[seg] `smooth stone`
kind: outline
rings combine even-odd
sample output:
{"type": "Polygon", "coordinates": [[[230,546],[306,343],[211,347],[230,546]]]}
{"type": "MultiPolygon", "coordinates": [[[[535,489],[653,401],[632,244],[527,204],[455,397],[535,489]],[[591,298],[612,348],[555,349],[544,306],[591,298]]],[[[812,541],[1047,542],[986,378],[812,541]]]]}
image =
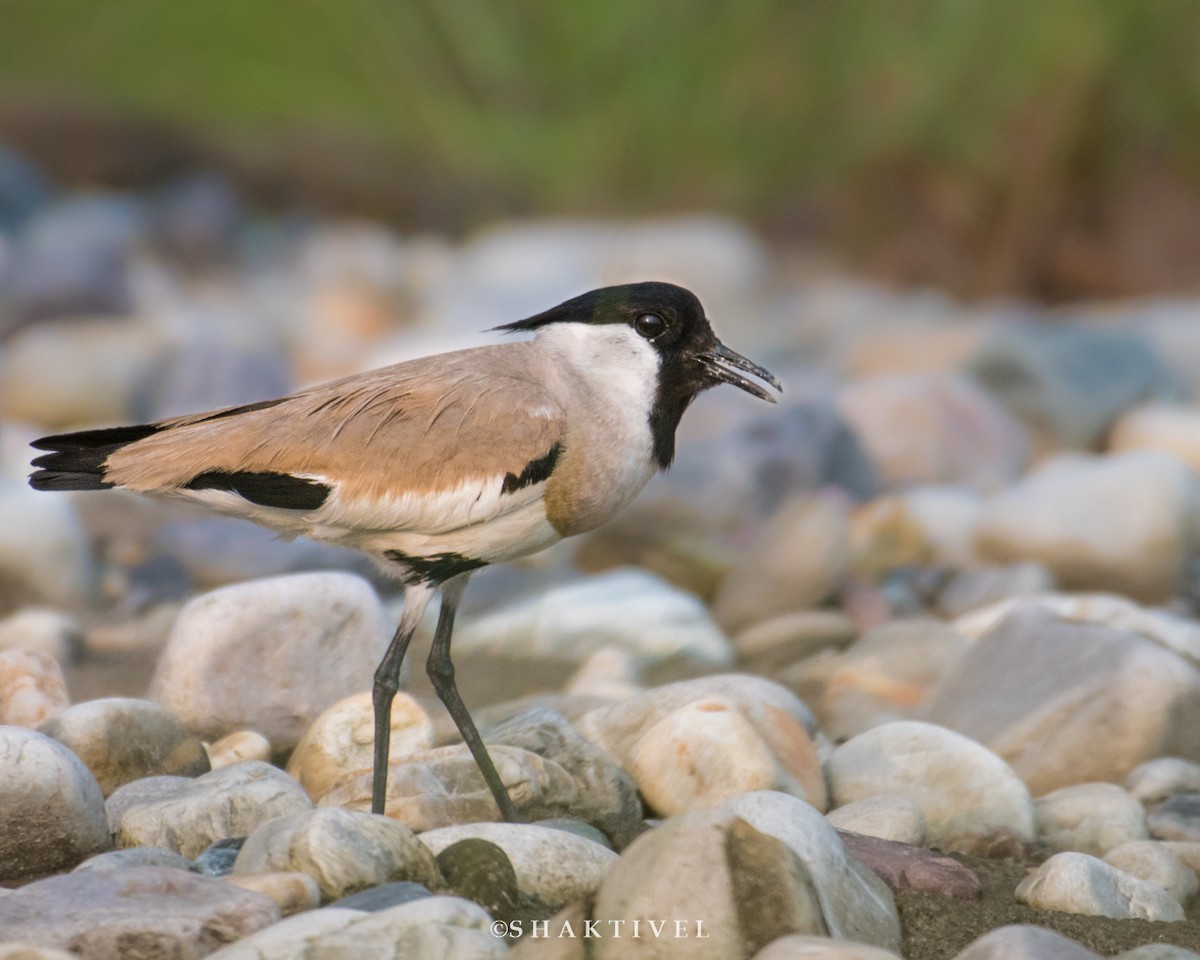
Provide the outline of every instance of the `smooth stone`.
{"type": "Polygon", "coordinates": [[[446,881],[446,892],[462,897],[480,905],[492,916],[502,920],[508,920],[516,915],[521,899],[515,868],[505,851],[493,842],[477,837],[470,837],[458,841],[448,846],[437,855],[437,863],[446,881]]]}
{"type": "Polygon", "coordinates": [[[1026,428],[992,397],[967,377],[953,373],[885,375],[858,380],[843,388],[838,399],[838,409],[862,442],[869,458],[887,487],[901,487],[919,484],[954,484],[985,491],[1000,489],[1015,480],[1028,461],[1032,445],[1026,428]]]}
{"type": "Polygon", "coordinates": [[[1107,451],[1114,454],[1137,450],[1156,450],[1170,454],[1184,463],[1195,472],[1200,473],[1200,407],[1180,404],[1151,404],[1130,409],[1114,423],[1107,441],[1107,451]]]}
{"type": "Polygon", "coordinates": [[[858,631],[853,621],[840,611],[804,610],[782,615],[754,625],[738,633],[732,640],[740,661],[750,664],[764,673],[803,659],[825,649],[843,649],[855,640],[858,631]]]}
{"type": "Polygon", "coordinates": [[[82,762],[63,745],[41,734],[20,727],[0,726],[0,808],[3,812],[4,830],[0,832],[0,884],[15,884],[72,868],[91,855],[111,849],[112,843],[104,810],[104,800],[95,779],[82,762]]]}
{"type": "Polygon", "coordinates": [[[267,897],[217,880],[169,868],[145,866],[110,872],[86,871],[47,878],[0,898],[0,928],[9,937],[74,951],[88,960],[116,960],[127,957],[197,957],[279,921],[279,907],[267,897]]]}
{"type": "Polygon", "coordinates": [[[1078,943],[1048,929],[1032,925],[1007,925],[990,931],[973,941],[955,956],[954,960],[1101,960],[1099,955],[1085,948],[1078,943]]]}
{"type": "Polygon", "coordinates": [[[83,628],[77,619],[58,610],[40,607],[25,607],[0,620],[0,652],[15,650],[39,653],[49,656],[61,664],[70,663],[83,643],[83,628]]]}
{"type": "Polygon", "coordinates": [[[68,707],[70,702],[64,676],[58,663],[47,654],[13,650],[0,653],[0,723],[13,726],[36,728],[68,707]]]}
{"type": "Polygon", "coordinates": [[[978,899],[982,886],[974,871],[950,857],[913,845],[840,831],[838,832],[850,855],[868,868],[894,891],[910,888],[939,895],[962,899],[978,899]]]}
{"type": "Polygon", "coordinates": [[[674,587],[655,575],[633,569],[619,569],[550,589],[541,594],[473,619],[464,618],[455,635],[455,650],[462,654],[491,654],[537,658],[557,658],[579,663],[601,648],[616,647],[649,659],[678,658],[707,666],[729,666],[733,650],[699,598],[674,587]],[[621,617],[612,617],[613,610],[621,610],[621,617]]]}
{"type": "Polygon", "coordinates": [[[1054,591],[1056,585],[1053,577],[1045,567],[1036,563],[1018,563],[1013,565],[958,571],[937,594],[937,609],[943,616],[953,619],[1006,600],[1042,595],[1054,591]]]}
{"type": "Polygon", "coordinates": [[[212,770],[222,769],[247,760],[270,762],[273,753],[270,742],[263,735],[254,731],[244,730],[230,733],[208,746],[207,753],[212,770]]]}
{"type": "MultiPolygon", "coordinates": [[[[371,693],[363,692],[339,701],[324,711],[304,733],[288,761],[287,772],[299,782],[314,800],[318,800],[340,781],[351,775],[371,769],[373,762],[374,732],[374,715],[371,693]]],[[[429,716],[415,699],[401,691],[393,701],[390,717],[389,763],[396,763],[432,748],[434,741],[434,728],[429,716]]]]}
{"type": "Polygon", "coordinates": [[[900,960],[899,954],[872,946],[824,937],[797,935],[788,935],[774,941],[755,954],[750,960],[900,960]]]}
{"type": "Polygon", "coordinates": [[[217,960],[296,960],[311,954],[321,938],[341,930],[362,919],[364,915],[361,911],[328,907],[299,913],[243,938],[208,955],[217,960]]]}
{"type": "Polygon", "coordinates": [[[907,797],[885,794],[866,797],[846,804],[830,811],[826,817],[829,823],[839,830],[870,837],[919,846],[924,845],[926,830],[924,815],[920,806],[907,797]]]}
{"type": "Polygon", "coordinates": [[[89,701],[66,708],[42,724],[39,731],[62,743],[80,757],[92,772],[106,797],[126,783],[154,775],[198,776],[210,771],[209,759],[201,741],[187,733],[178,719],[156,704],[147,701],[125,698],[106,698],[89,701]]]}
{"type": "Polygon", "coordinates": [[[92,870],[113,871],[142,866],[167,867],[187,871],[193,871],[192,861],[169,848],[149,846],[119,850],[111,850],[92,856],[74,868],[75,872],[92,870]]]}
{"type": "Polygon", "coordinates": [[[215,841],[194,859],[193,864],[196,871],[207,876],[220,877],[227,877],[232,874],[234,865],[247,838],[243,835],[215,841]]]}
{"type": "Polygon", "coordinates": [[[835,806],[881,794],[905,796],[921,807],[926,823],[926,843],[939,849],[969,853],[1031,843],[1034,838],[1034,813],[1028,789],[1002,759],[978,743],[943,727],[916,721],[898,721],[867,730],[836,748],[826,766],[835,806]]]}
{"type": "Polygon", "coordinates": [[[1200,960],[1200,954],[1191,951],[1173,944],[1162,943],[1146,944],[1128,951],[1115,955],[1111,960],[1200,960]]]}
{"type": "Polygon", "coordinates": [[[188,730],[211,740],[240,729],[254,729],[268,738],[276,751],[291,748],[325,709],[367,684],[385,649],[391,632],[378,597],[365,579],[347,573],[308,573],[253,581],[224,587],[193,599],[179,613],[157,667],[151,689],[152,697],[181,719],[188,730]]]}
{"type": "Polygon", "coordinates": [[[951,569],[967,569],[980,565],[972,545],[975,525],[982,501],[979,494],[965,487],[927,486],[879,497],[855,509],[850,518],[852,551],[851,568],[854,573],[873,580],[881,579],[899,567],[943,567],[951,569]]]}
{"type": "Polygon", "coordinates": [[[969,361],[969,372],[1016,414],[1041,428],[1063,446],[1096,448],[1114,420],[1126,410],[1153,399],[1171,400],[1181,395],[1180,383],[1168,370],[1147,337],[1133,329],[1105,328],[1077,323],[1000,325],[969,361]]]}
{"type": "Polygon", "coordinates": [[[317,809],[281,817],[266,822],[250,833],[234,865],[234,875],[281,871],[295,871],[309,875],[317,881],[323,897],[331,900],[390,881],[409,880],[431,887],[441,886],[441,877],[433,857],[409,829],[401,823],[383,816],[341,809],[317,809]]]}
{"type": "Polygon", "coordinates": [[[468,838],[482,839],[495,844],[506,854],[515,872],[520,895],[541,911],[554,912],[571,901],[594,894],[618,856],[611,849],[572,833],[535,824],[479,823],[426,831],[419,838],[435,855],[439,855],[450,846],[468,838]]]}
{"type": "Polygon", "coordinates": [[[409,881],[396,881],[375,886],[332,902],[325,908],[351,909],[366,912],[375,912],[433,895],[429,889],[420,884],[409,881]]]}
{"type": "Polygon", "coordinates": [[[644,687],[641,681],[639,659],[628,651],[617,647],[598,649],[584,661],[562,688],[563,694],[569,696],[597,696],[615,700],[624,699],[642,691],[644,687]]]}
{"type": "MultiPolygon", "coordinates": [[[[86,531],[70,498],[46,495],[29,487],[25,481],[0,479],[0,582],[15,605],[42,604],[58,609],[78,609],[84,605],[91,590],[93,574],[91,547],[86,531]]],[[[0,385],[5,381],[0,371],[0,385]]]]}
{"type": "Polygon", "coordinates": [[[1043,565],[1066,590],[1112,590],[1144,602],[1164,602],[1183,588],[1196,544],[1200,509],[1200,480],[1182,462],[1158,451],[1138,451],[1106,457],[1060,455],[1049,458],[1013,486],[991,498],[983,507],[976,527],[975,546],[981,556],[995,563],[1037,562],[1043,565]]]}
{"type": "Polygon", "coordinates": [[[1189,841],[1155,840],[1158,845],[1175,857],[1187,868],[1200,876],[1200,841],[1189,841]]]}
{"type": "Polygon", "coordinates": [[[1033,801],[1038,839],[1053,851],[1074,851],[1102,858],[1110,851],[1132,841],[1143,841],[1149,838],[1145,809],[1139,801],[1119,786],[1109,783],[1084,783],[1056,790],[1033,801]]]}
{"type": "Polygon", "coordinates": [[[160,778],[133,782],[117,790],[108,800],[108,813],[117,847],[154,845],[173,849],[188,857],[196,857],[215,841],[247,835],[266,821],[311,809],[312,802],[297,783],[277,768],[257,761],[248,761],[191,779],[173,778],[165,785],[160,778]]]}
{"type": "Polygon", "coordinates": [[[1200,670],[1153,641],[1111,628],[1061,620],[1042,608],[1019,609],[976,641],[935,693],[927,707],[927,719],[972,737],[1005,759],[1035,795],[1084,782],[1121,782],[1132,769],[1152,758],[1165,755],[1200,757],[1200,670]]]}
{"type": "Polygon", "coordinates": [[[33,215],[51,201],[54,190],[53,184],[44,171],[21,153],[7,146],[1,146],[0,151],[0,228],[13,234],[33,215]]]}
{"type": "Polygon", "coordinates": [[[1185,920],[1182,906],[1164,890],[1113,867],[1101,860],[1083,853],[1063,852],[1050,857],[1018,885],[1015,894],[1017,900],[1034,908],[1117,919],[1139,919],[1155,921],[1174,922],[1185,920]]]}
{"type": "Polygon", "coordinates": [[[79,955],[55,948],[41,946],[27,942],[7,942],[0,944],[0,960],[78,960],[79,955]]]}
{"type": "Polygon", "coordinates": [[[1200,794],[1181,794],[1174,796],[1150,811],[1147,817],[1149,832],[1154,839],[1193,842],[1200,841],[1200,794]]]}
{"type": "Polygon", "coordinates": [[[1133,769],[1125,779],[1125,788],[1145,806],[1152,807],[1177,795],[1200,792],[1200,764],[1177,757],[1160,757],[1148,761],[1133,769]]]}
{"type": "Polygon", "coordinates": [[[241,888],[262,894],[277,904],[283,917],[317,908],[321,901],[321,890],[316,880],[307,874],[296,871],[260,872],[252,875],[230,875],[225,881],[241,888]]]}
{"type": "Polygon", "coordinates": [[[761,528],[761,532],[748,547],[744,557],[722,580],[713,601],[713,617],[727,632],[734,634],[781,615],[815,607],[837,590],[846,572],[850,557],[848,504],[844,495],[834,492],[796,494],[784,503],[761,528]]]}
{"type": "Polygon", "coordinates": [[[226,261],[235,248],[243,212],[237,193],[228,181],[217,175],[203,173],[187,175],[173,181],[161,190],[154,207],[150,224],[153,240],[158,249],[190,267],[226,261]]]}
{"type": "Polygon", "coordinates": [[[1103,858],[1109,865],[1163,889],[1185,908],[1200,888],[1200,882],[1195,871],[1186,866],[1160,842],[1147,840],[1138,840],[1128,842],[1108,851],[1103,858]]]}

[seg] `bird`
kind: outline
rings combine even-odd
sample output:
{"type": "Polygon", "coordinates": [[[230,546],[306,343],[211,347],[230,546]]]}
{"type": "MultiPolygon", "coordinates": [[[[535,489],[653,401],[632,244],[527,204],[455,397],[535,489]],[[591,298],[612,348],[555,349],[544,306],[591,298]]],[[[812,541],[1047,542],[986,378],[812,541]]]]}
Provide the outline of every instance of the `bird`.
{"type": "Polygon", "coordinates": [[[628,505],[655,473],[670,468],[680,417],[699,393],[724,382],[771,403],[776,398],[746,373],[782,392],[778,378],[718,341],[697,295],[672,283],[651,281],[596,288],[535,315],[492,329],[531,337],[427,356],[315,386],[284,397],[136,425],[84,430],[36,439],[31,487],[49,491],[119,489],[192,502],[263,525],[286,537],[298,535],[363,551],[405,588],[405,601],[397,629],[373,677],[372,813],[385,813],[391,711],[408,645],[429,603],[440,589],[441,604],[426,669],[435,691],[462,735],[505,822],[522,820],[457,689],[450,650],[455,614],[470,575],[482,567],[530,555],[565,538],[594,530],[628,505]]]}

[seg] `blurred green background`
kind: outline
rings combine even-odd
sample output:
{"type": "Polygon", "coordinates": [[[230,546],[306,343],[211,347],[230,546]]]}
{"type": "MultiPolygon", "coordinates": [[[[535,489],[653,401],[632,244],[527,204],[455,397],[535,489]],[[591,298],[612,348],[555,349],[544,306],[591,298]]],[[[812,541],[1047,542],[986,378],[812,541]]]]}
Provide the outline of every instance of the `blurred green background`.
{"type": "Polygon", "coordinates": [[[190,165],[217,166],[265,203],[303,203],[384,217],[407,227],[458,230],[514,214],[635,215],[702,209],[744,217],[781,242],[822,245],[852,265],[901,282],[933,283],[970,296],[1018,293],[1053,299],[1195,288],[1200,217],[1200,5],[1190,0],[899,0],[872,2],[605,0],[598,2],[423,0],[267,0],[171,3],[155,0],[10,0],[0,7],[0,138],[34,155],[60,179],[136,185],[190,165]]]}

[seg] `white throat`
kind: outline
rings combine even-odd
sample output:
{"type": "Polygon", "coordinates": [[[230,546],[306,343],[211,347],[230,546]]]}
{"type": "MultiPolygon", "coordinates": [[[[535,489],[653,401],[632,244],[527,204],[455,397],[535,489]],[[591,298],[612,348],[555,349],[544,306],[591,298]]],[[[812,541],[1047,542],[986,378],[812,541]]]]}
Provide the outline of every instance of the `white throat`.
{"type": "Polygon", "coordinates": [[[625,324],[554,323],[538,331],[535,344],[566,383],[580,393],[594,393],[603,406],[623,409],[647,422],[657,391],[660,357],[654,347],[625,324]]]}

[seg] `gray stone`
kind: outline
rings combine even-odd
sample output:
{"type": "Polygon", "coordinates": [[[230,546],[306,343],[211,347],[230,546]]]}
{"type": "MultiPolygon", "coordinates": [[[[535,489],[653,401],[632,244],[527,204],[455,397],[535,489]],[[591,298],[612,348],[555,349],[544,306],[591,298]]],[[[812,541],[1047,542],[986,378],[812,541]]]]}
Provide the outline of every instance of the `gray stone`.
{"type": "Polygon", "coordinates": [[[938,609],[944,616],[953,618],[1010,598],[1033,596],[1053,591],[1056,585],[1052,574],[1039,563],[1018,563],[1013,565],[958,571],[940,591],[937,598],[938,609]]]}
{"type": "Polygon", "coordinates": [[[1175,841],[1200,841],[1200,794],[1181,794],[1174,796],[1150,811],[1147,818],[1150,835],[1155,839],[1175,841]]]}
{"type": "Polygon", "coordinates": [[[1111,850],[1133,841],[1147,840],[1149,836],[1145,812],[1141,804],[1125,790],[1111,783],[1085,783],[1059,789],[1035,799],[1034,808],[1038,839],[1053,851],[1073,851],[1103,857],[1111,850]]]}
{"type": "Polygon", "coordinates": [[[1139,919],[1171,922],[1182,921],[1185,915],[1180,904],[1163,889],[1115,868],[1096,858],[1083,853],[1065,852],[1050,857],[1018,885],[1015,894],[1017,900],[1034,908],[1118,919],[1139,919]]]}
{"type": "Polygon", "coordinates": [[[42,724],[39,731],[65,745],[83,760],[96,778],[105,796],[129,782],[153,775],[199,776],[210,771],[209,758],[201,741],[187,733],[178,719],[154,703],[129,698],[108,698],[88,701],[65,709],[42,724]]]}
{"type": "Polygon", "coordinates": [[[253,874],[271,871],[297,871],[314,877],[326,899],[334,899],[390,881],[408,880],[435,888],[441,886],[441,878],[432,855],[406,826],[386,817],[340,809],[317,809],[281,817],[263,823],[249,835],[234,865],[234,874],[253,874]]]}
{"type": "Polygon", "coordinates": [[[1045,928],[1031,925],[1009,925],[992,930],[973,941],[956,956],[953,960],[1100,960],[1099,956],[1076,942],[1045,928]]]}
{"type": "Polygon", "coordinates": [[[1172,944],[1164,943],[1146,944],[1128,951],[1123,952],[1114,956],[1112,960],[1200,960],[1200,954],[1172,944]]]}
{"type": "Polygon", "coordinates": [[[265,763],[248,761],[190,780],[180,778],[180,782],[164,782],[164,778],[153,778],[147,787],[140,786],[147,781],[135,781],[116,791],[108,800],[109,820],[118,848],[154,845],[173,849],[188,857],[196,857],[216,840],[244,836],[268,820],[311,809],[313,804],[300,786],[283,772],[265,763]]]}
{"type": "Polygon", "coordinates": [[[75,869],[75,873],[89,870],[110,872],[143,866],[166,867],[187,871],[193,871],[193,862],[174,851],[163,847],[148,846],[118,850],[111,850],[91,857],[81,863],[75,869]]]}
{"type": "MultiPolygon", "coordinates": [[[[83,606],[90,591],[93,576],[90,543],[77,512],[69,498],[48,496],[29,488],[26,482],[0,478],[0,581],[11,603],[42,604],[64,609],[76,609],[83,606]]],[[[0,393],[4,390],[5,374],[0,368],[0,393]]]]}
{"type": "Polygon", "coordinates": [[[837,829],[877,838],[919,846],[924,844],[926,832],[924,815],[919,804],[904,796],[882,794],[866,797],[846,804],[827,813],[827,821],[837,829]]]}
{"type": "Polygon", "coordinates": [[[859,633],[853,621],[840,611],[824,610],[807,610],[786,614],[754,625],[736,635],[733,641],[739,659],[752,665],[764,673],[805,658],[827,648],[842,649],[849,645],[859,633]]]}
{"type": "Polygon", "coordinates": [[[432,895],[431,891],[423,885],[410,881],[396,881],[375,886],[339,899],[329,904],[330,908],[375,912],[397,906],[432,895]]]}
{"type": "Polygon", "coordinates": [[[216,840],[193,860],[193,864],[196,871],[208,876],[223,877],[231,875],[237,858],[247,838],[242,836],[216,840]]]}
{"type": "Polygon", "coordinates": [[[750,960],[900,960],[899,954],[873,946],[828,938],[799,935],[788,935],[774,941],[754,955],[750,960]]]}
{"type": "Polygon", "coordinates": [[[1163,889],[1183,906],[1187,906],[1200,888],[1196,873],[1185,865],[1159,841],[1140,840],[1128,842],[1108,851],[1103,858],[1109,865],[1163,889]]]}
{"type": "MultiPolygon", "coordinates": [[[[481,906],[492,916],[501,920],[507,920],[516,916],[521,906],[522,897],[513,863],[503,849],[491,841],[478,837],[467,837],[447,846],[436,855],[438,866],[446,880],[446,892],[471,901],[481,906]]],[[[527,897],[525,905],[531,905],[527,897]]]]}
{"type": "Polygon", "coordinates": [[[104,800],[93,776],[74,754],[48,737],[23,728],[0,726],[0,803],[5,827],[0,833],[0,884],[20,883],[73,867],[93,854],[110,849],[112,842],[104,812],[104,800]]]}

